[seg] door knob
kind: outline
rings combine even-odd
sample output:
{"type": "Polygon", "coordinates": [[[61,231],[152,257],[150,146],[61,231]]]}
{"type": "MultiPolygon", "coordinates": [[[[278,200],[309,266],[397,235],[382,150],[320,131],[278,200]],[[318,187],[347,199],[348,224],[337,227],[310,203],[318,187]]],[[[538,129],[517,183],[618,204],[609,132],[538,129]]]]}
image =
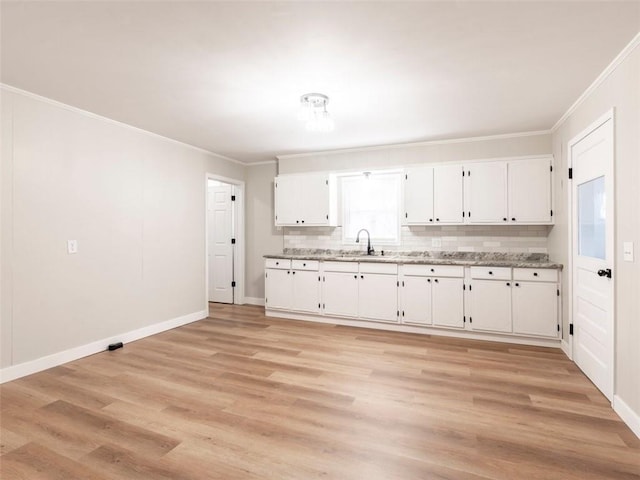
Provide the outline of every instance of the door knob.
{"type": "Polygon", "coordinates": [[[598,276],[603,277],[612,278],[612,273],[611,269],[607,268],[608,269],[601,269],[597,271],[598,276]]]}

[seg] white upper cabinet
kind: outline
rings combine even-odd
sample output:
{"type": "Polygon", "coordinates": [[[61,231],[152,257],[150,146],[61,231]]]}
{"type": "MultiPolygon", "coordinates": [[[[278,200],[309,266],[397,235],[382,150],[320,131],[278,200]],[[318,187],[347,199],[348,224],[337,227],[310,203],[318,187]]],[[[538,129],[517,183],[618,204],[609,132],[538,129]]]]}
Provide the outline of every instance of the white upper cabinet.
{"type": "Polygon", "coordinates": [[[434,167],[418,167],[407,169],[405,173],[405,185],[404,189],[405,207],[405,214],[404,223],[408,225],[421,225],[433,223],[434,219],[433,215],[434,211],[433,179],[434,173],[434,167]]]}
{"type": "Polygon", "coordinates": [[[504,223],[508,222],[507,183],[507,163],[503,161],[475,163],[465,165],[465,207],[466,219],[468,223],[504,223]]]}
{"type": "Polygon", "coordinates": [[[532,158],[472,163],[465,166],[465,223],[476,224],[552,224],[551,177],[551,156],[532,158]]]}
{"type": "Polygon", "coordinates": [[[303,174],[281,175],[275,178],[274,182],[275,192],[275,224],[279,226],[336,226],[337,210],[335,186],[335,179],[327,173],[313,173],[311,174],[303,174]]]}
{"type": "Polygon", "coordinates": [[[508,162],[509,213],[509,221],[517,223],[550,223],[552,219],[551,204],[551,159],[547,157],[508,162]]]}
{"type": "Polygon", "coordinates": [[[434,223],[463,223],[463,167],[460,165],[434,166],[433,183],[433,193],[434,223]]]}
{"type": "Polygon", "coordinates": [[[419,225],[445,223],[462,223],[463,199],[462,165],[453,165],[451,166],[417,167],[406,169],[404,194],[405,202],[405,215],[404,224],[409,225],[419,225]]]}

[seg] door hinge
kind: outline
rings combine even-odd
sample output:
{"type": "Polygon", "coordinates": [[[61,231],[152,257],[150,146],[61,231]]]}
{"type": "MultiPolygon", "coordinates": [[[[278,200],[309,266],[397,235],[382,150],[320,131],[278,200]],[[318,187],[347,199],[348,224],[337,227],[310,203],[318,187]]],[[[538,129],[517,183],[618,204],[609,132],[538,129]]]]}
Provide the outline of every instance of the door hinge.
{"type": "Polygon", "coordinates": [[[236,197],[235,195],[231,195],[231,201],[236,201],[236,197]]]}
{"type": "Polygon", "coordinates": [[[569,168],[568,171],[568,178],[571,179],[572,179],[573,175],[572,168],[569,168]]]}
{"type": "Polygon", "coordinates": [[[234,288],[236,287],[236,282],[234,281],[231,282],[231,287],[234,288]]]}
{"type": "Polygon", "coordinates": [[[236,239],[234,238],[231,239],[231,244],[235,244],[236,243],[236,239]]]}
{"type": "Polygon", "coordinates": [[[570,323],[569,326],[569,335],[573,335],[574,333],[573,323],[570,323]]]}

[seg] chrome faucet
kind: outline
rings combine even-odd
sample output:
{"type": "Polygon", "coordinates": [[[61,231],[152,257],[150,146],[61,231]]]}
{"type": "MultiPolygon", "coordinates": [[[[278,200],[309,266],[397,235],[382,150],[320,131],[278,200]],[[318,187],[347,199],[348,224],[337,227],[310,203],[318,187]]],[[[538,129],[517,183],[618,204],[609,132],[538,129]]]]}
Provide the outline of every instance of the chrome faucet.
{"type": "Polygon", "coordinates": [[[356,243],[359,243],[359,239],[361,231],[362,232],[366,232],[368,238],[367,249],[367,255],[372,255],[374,254],[374,250],[371,245],[370,236],[370,234],[368,230],[363,228],[357,232],[356,243]]]}

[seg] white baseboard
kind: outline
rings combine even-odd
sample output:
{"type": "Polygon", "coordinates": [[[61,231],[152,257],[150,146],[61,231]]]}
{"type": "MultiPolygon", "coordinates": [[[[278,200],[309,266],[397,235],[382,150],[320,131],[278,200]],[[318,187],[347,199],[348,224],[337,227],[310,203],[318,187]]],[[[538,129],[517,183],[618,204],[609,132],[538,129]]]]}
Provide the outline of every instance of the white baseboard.
{"type": "Polygon", "coordinates": [[[560,347],[561,349],[570,360],[572,360],[572,351],[571,346],[567,341],[563,340],[561,340],[560,347]]]}
{"type": "Polygon", "coordinates": [[[0,369],[0,384],[35,373],[106,350],[109,344],[119,342],[128,343],[208,317],[208,311],[203,310],[189,314],[124,333],[76,347],[23,363],[0,369]]]}
{"type": "Polygon", "coordinates": [[[613,409],[620,417],[629,427],[639,439],[640,437],[640,415],[632,410],[618,395],[614,395],[613,404],[613,409]]]}
{"type": "Polygon", "coordinates": [[[263,306],[265,305],[264,298],[254,297],[249,297],[245,296],[244,299],[244,303],[247,304],[254,305],[263,306]]]}

